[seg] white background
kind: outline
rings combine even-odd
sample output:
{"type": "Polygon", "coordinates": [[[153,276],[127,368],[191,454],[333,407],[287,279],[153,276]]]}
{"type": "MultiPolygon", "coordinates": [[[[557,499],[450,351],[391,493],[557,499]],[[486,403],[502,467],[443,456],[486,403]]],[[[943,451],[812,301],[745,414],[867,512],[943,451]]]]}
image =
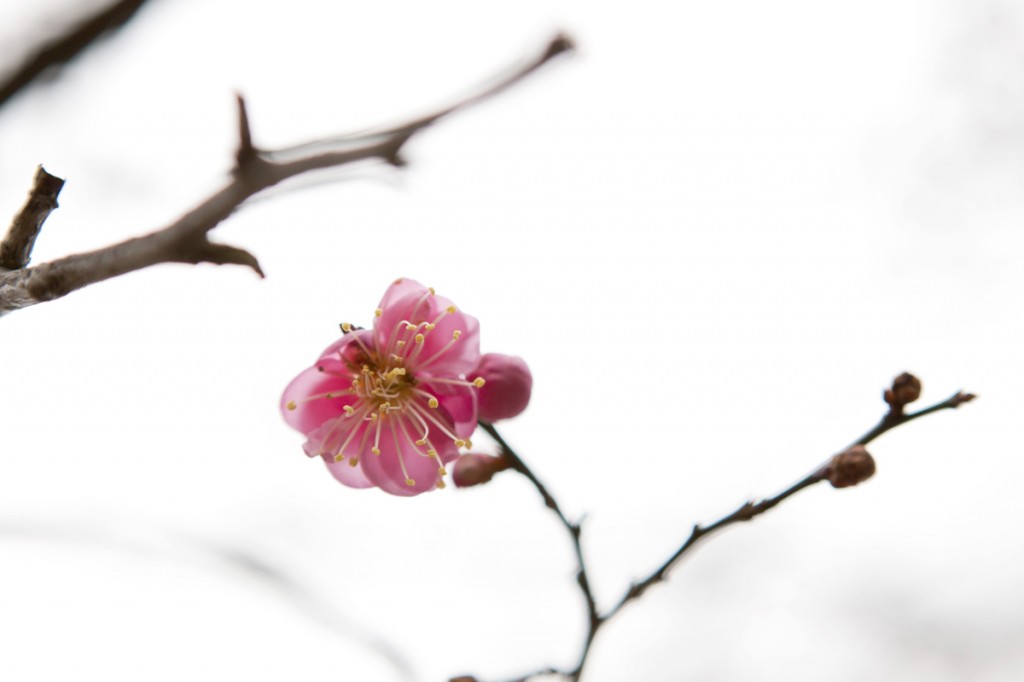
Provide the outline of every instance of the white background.
{"type": "MultiPolygon", "coordinates": [[[[250,202],[213,234],[259,255],[267,280],[241,268],[167,265],[104,283],[0,320],[0,678],[7,680],[441,680],[462,672],[500,680],[547,665],[573,666],[585,625],[567,538],[526,482],[509,474],[482,488],[402,499],[343,488],[306,456],[276,410],[281,389],[335,337],[339,321],[367,324],[389,281],[406,275],[432,286],[481,320],[483,349],[523,355],[535,372],[534,402],[503,431],[574,516],[586,514],[585,543],[596,591],[604,607],[670,553],[696,521],[711,521],[749,497],[776,493],[874,424],[884,411],[879,392],[895,374],[910,369],[925,381],[924,405],[965,387],[981,399],[889,433],[872,446],[880,473],[863,487],[839,491],[820,485],[754,522],[713,538],[600,634],[586,682],[626,680],[1017,680],[1024,674],[1024,551],[1021,544],[1021,220],[1024,216],[1024,17],[1010,0],[638,2],[520,0],[514,3],[153,0],[125,30],[78,61],[56,81],[29,91],[0,110],[0,214],[14,214],[39,163],[68,182],[33,254],[36,263],[162,227],[224,183],[234,144],[234,92],[247,96],[257,143],[269,148],[393,121],[442,105],[566,29],[581,49],[498,99],[446,121],[411,142],[405,171],[373,166],[309,178],[250,202]]],[[[3,63],[16,63],[36,38],[71,22],[86,3],[4,1],[0,27],[3,63]]]]}

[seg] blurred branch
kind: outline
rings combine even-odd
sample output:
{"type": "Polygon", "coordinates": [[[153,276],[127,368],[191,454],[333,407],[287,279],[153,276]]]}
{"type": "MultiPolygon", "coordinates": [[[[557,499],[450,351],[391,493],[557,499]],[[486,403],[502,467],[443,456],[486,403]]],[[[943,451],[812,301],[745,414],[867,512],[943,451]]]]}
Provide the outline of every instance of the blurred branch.
{"type": "Polygon", "coordinates": [[[58,207],[57,199],[65,181],[52,175],[39,166],[25,204],[19,213],[15,215],[6,235],[0,245],[0,272],[24,268],[28,263],[35,240],[49,214],[58,207]]]}
{"type": "Polygon", "coordinates": [[[315,170],[335,167],[375,158],[395,166],[404,164],[399,152],[412,136],[448,115],[493,96],[528,76],[558,55],[572,49],[572,42],[561,34],[549,41],[542,54],[513,69],[509,74],[494,80],[480,91],[436,112],[400,125],[278,150],[261,150],[253,144],[245,101],[238,96],[239,142],[231,182],[171,224],[152,233],[93,251],[74,255],[33,267],[0,274],[0,314],[57,298],[88,285],[160,263],[175,262],[193,264],[203,262],[244,265],[263,276],[258,260],[243,248],[210,242],[207,235],[249,197],[282,181],[315,170]],[[313,148],[324,147],[325,151],[308,152],[313,148]]]}
{"type": "Polygon", "coordinates": [[[41,44],[27,60],[4,80],[0,84],[0,107],[22,90],[28,86],[47,70],[67,63],[76,57],[105,34],[120,28],[128,22],[147,0],[119,0],[77,23],[64,33],[54,37],[41,44]]]}
{"type": "MultiPolygon", "coordinates": [[[[885,391],[885,398],[891,408],[877,425],[843,451],[777,495],[757,501],[748,501],[731,513],[707,525],[696,524],[678,549],[648,576],[632,584],[613,607],[603,614],[597,610],[584,563],[579,535],[579,526],[568,521],[556,501],[518,455],[505,442],[492,425],[481,422],[482,427],[494,438],[516,470],[526,476],[541,494],[547,506],[553,510],[571,534],[579,565],[578,581],[586,599],[589,625],[577,666],[571,670],[545,668],[516,678],[510,682],[524,682],[535,677],[556,674],[572,682],[580,680],[594,640],[600,627],[619,613],[626,604],[640,597],[652,586],[666,580],[670,571],[685,554],[702,539],[730,525],[750,520],[766,512],[800,491],[826,480],[838,488],[855,485],[869,478],[875,471],[874,461],[863,447],[885,432],[919,418],[941,410],[954,409],[974,399],[974,395],[960,391],[945,400],[911,414],[904,413],[904,407],[918,398],[921,387],[920,381],[908,374],[902,374],[894,380],[892,388],[885,391]]],[[[466,677],[457,679],[471,680],[475,678],[466,677]]]]}

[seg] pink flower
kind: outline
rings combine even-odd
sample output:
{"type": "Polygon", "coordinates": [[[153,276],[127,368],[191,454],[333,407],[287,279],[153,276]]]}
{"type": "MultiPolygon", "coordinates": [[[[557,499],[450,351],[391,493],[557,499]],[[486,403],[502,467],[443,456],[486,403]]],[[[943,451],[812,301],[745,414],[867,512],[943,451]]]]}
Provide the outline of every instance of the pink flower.
{"type": "Polygon", "coordinates": [[[479,364],[470,375],[471,379],[482,378],[485,382],[478,394],[480,419],[491,423],[516,416],[525,410],[530,399],[532,387],[532,375],[524,360],[518,357],[490,353],[484,355],[479,364]]]}
{"type": "Polygon", "coordinates": [[[309,457],[321,456],[336,479],[349,487],[363,488],[376,486],[393,495],[411,496],[444,486],[445,465],[458,457],[459,448],[470,447],[469,438],[477,425],[477,390],[485,380],[467,381],[465,377],[480,362],[478,321],[473,317],[460,312],[453,304],[417,282],[400,278],[389,287],[376,311],[372,330],[356,329],[346,323],[341,326],[346,335],[326,348],[315,365],[299,374],[284,391],[280,407],[287,423],[308,437],[303,449],[309,457]]]}

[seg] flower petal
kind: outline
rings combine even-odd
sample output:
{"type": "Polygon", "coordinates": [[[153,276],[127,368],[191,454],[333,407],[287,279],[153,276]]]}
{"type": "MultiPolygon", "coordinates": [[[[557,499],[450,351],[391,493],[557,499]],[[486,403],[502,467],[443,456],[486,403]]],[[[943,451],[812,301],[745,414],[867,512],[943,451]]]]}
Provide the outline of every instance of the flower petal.
{"type": "MultiPolygon", "coordinates": [[[[369,454],[361,458],[359,466],[363,469],[366,478],[386,492],[400,496],[412,496],[435,489],[440,478],[438,460],[426,456],[424,452],[413,445],[402,431],[398,419],[392,416],[383,424],[380,442],[380,455],[369,454]],[[415,482],[412,486],[406,483],[407,477],[415,482]]],[[[450,461],[457,456],[457,450],[448,439],[434,444],[442,461],[450,461]]]]}
{"type": "Polygon", "coordinates": [[[448,384],[432,383],[427,380],[422,382],[438,400],[437,416],[459,437],[465,439],[472,435],[477,425],[477,399],[475,390],[465,386],[455,386],[448,384]]]}
{"type": "Polygon", "coordinates": [[[320,365],[309,368],[300,373],[286,388],[282,395],[280,407],[285,420],[290,426],[307,435],[330,419],[343,413],[344,406],[353,404],[358,398],[349,392],[352,380],[334,370],[340,369],[340,362],[333,366],[324,361],[320,365]],[[338,394],[338,397],[309,398],[327,393],[338,394]]]}
{"type": "Polygon", "coordinates": [[[336,480],[349,487],[356,488],[365,488],[374,487],[374,484],[368,480],[360,465],[352,466],[348,460],[341,462],[335,462],[331,459],[325,458],[324,460],[327,467],[336,480]]]}
{"type": "MultiPolygon", "coordinates": [[[[456,312],[446,314],[438,320],[434,329],[425,335],[423,349],[414,361],[409,361],[409,366],[418,372],[427,373],[434,376],[443,375],[463,375],[473,370],[479,362],[481,356],[479,348],[479,321],[474,317],[456,310],[456,312]]],[[[435,301],[444,305],[438,305],[438,314],[452,304],[446,299],[435,296],[435,301]]]]}

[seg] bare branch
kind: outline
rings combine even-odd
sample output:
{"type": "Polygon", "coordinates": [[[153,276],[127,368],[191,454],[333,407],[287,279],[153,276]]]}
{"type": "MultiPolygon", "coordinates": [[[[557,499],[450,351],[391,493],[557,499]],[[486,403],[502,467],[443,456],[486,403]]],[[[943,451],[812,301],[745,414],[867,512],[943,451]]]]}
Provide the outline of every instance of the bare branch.
{"type": "Polygon", "coordinates": [[[255,257],[241,248],[209,242],[207,234],[251,196],[284,180],[315,170],[339,166],[369,159],[378,159],[395,166],[402,165],[400,150],[412,136],[444,117],[499,93],[534,72],[554,57],[571,49],[571,42],[560,34],[550,41],[542,54],[513,69],[509,74],[494,80],[480,91],[436,112],[398,126],[325,140],[280,150],[261,150],[253,144],[249,120],[244,100],[238,97],[239,146],[230,182],[173,223],[150,234],[86,253],[77,254],[30,268],[0,274],[0,314],[57,298],[88,285],[160,263],[165,262],[235,264],[248,266],[262,276],[262,271],[255,257]]]}
{"type": "Polygon", "coordinates": [[[32,55],[0,84],[0,107],[35,80],[48,69],[62,65],[72,60],[105,34],[121,27],[129,21],[147,0],[119,0],[79,22],[66,32],[57,36],[38,47],[32,55]]]}
{"type": "Polygon", "coordinates": [[[835,487],[846,487],[864,480],[874,472],[874,462],[862,447],[890,429],[943,409],[954,409],[975,398],[974,394],[959,392],[939,403],[910,414],[903,413],[904,405],[917,399],[921,382],[907,373],[896,378],[892,389],[885,391],[890,410],[877,425],[845,450],[775,496],[757,501],[748,501],[729,514],[707,525],[696,524],[674,553],[645,578],[631,584],[615,605],[604,614],[597,610],[587,575],[580,544],[579,527],[566,519],[557,502],[516,453],[504,441],[492,425],[481,422],[482,427],[495,439],[514,468],[528,478],[539,491],[547,506],[553,510],[570,533],[579,564],[578,582],[586,600],[589,626],[577,666],[569,671],[546,668],[515,678],[514,682],[524,682],[535,677],[557,674],[572,682],[580,680],[594,640],[601,626],[620,612],[626,604],[641,597],[650,587],[666,580],[670,571],[685,554],[702,539],[730,525],[751,520],[768,511],[795,494],[826,479],[835,487]],[[844,470],[837,473],[837,469],[848,464],[861,471],[844,470]],[[906,392],[908,380],[916,385],[916,392],[906,392]]]}
{"type": "Polygon", "coordinates": [[[25,267],[29,263],[34,243],[45,221],[51,212],[58,207],[57,199],[64,184],[64,180],[50,174],[39,166],[25,204],[19,213],[14,217],[6,235],[0,245],[0,273],[4,270],[17,270],[25,267]]]}

